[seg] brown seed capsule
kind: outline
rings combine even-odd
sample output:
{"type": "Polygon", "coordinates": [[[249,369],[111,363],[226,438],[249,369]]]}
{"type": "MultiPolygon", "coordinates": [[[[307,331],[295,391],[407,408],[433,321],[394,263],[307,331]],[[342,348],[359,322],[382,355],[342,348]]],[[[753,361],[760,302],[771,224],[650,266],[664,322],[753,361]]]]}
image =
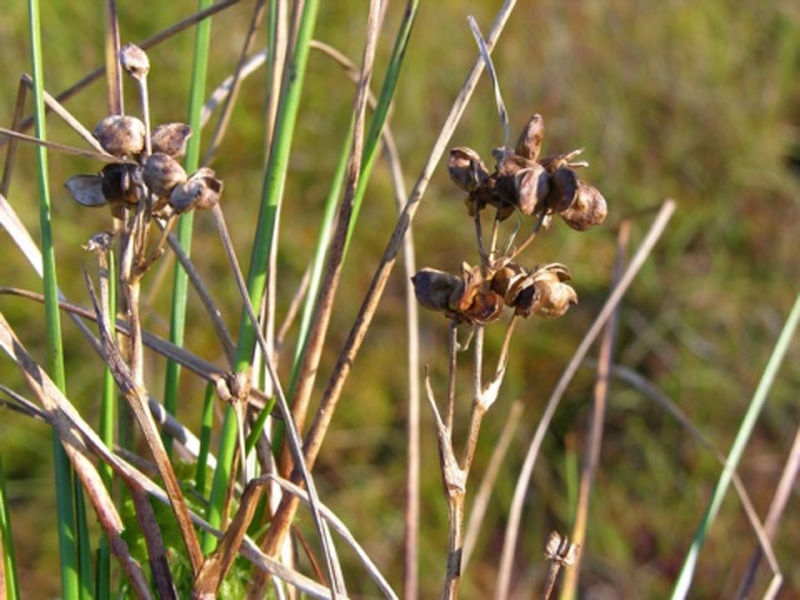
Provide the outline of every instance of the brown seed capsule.
{"type": "Polygon", "coordinates": [[[174,158],[180,158],[185,154],[187,142],[192,134],[192,130],[189,125],[182,123],[170,123],[157,126],[153,131],[151,135],[151,143],[153,152],[162,152],[174,158]]]}
{"type": "Polygon", "coordinates": [[[425,308],[437,311],[450,311],[464,292],[464,281],[455,275],[432,268],[426,268],[419,271],[411,278],[417,300],[425,308]]]}
{"type": "Polygon", "coordinates": [[[99,141],[101,145],[109,154],[120,157],[137,155],[141,153],[144,147],[145,139],[145,127],[141,120],[134,117],[121,115],[110,115],[101,121],[95,128],[93,132],[94,137],[99,141]]]}
{"type": "MultiPolygon", "coordinates": [[[[577,304],[577,295],[572,287],[563,282],[570,280],[570,273],[566,267],[558,263],[552,263],[534,267],[530,275],[516,284],[518,291],[513,301],[516,314],[527,318],[532,314],[545,317],[557,317],[563,315],[572,304],[577,304]]],[[[512,303],[507,296],[507,302],[512,303]]],[[[513,293],[513,288],[509,293],[513,293]]]]}
{"type": "Polygon", "coordinates": [[[570,207],[576,199],[578,191],[578,178],[576,174],[573,170],[566,167],[560,167],[550,174],[550,187],[546,202],[547,210],[551,212],[560,212],[570,207]]]}
{"type": "Polygon", "coordinates": [[[521,134],[515,149],[516,154],[529,160],[536,161],[540,153],[544,132],[544,127],[542,115],[535,114],[526,125],[521,134]]]}
{"type": "Polygon", "coordinates": [[[105,166],[101,172],[101,179],[102,191],[107,200],[113,205],[123,203],[133,205],[137,204],[143,192],[143,186],[141,168],[137,165],[126,163],[113,163],[105,166]]]}
{"type": "Polygon", "coordinates": [[[485,183],[489,176],[488,172],[479,155],[473,149],[466,147],[459,147],[451,149],[448,164],[448,170],[451,180],[460,188],[465,191],[470,192],[474,190],[485,183]]]}
{"type": "Polygon", "coordinates": [[[174,187],[186,181],[187,177],[186,173],[182,166],[174,159],[166,154],[161,152],[156,152],[148,157],[145,163],[143,171],[143,178],[145,183],[153,194],[159,198],[165,198],[169,196],[174,187]]]}
{"type": "Polygon", "coordinates": [[[601,223],[605,220],[607,213],[607,204],[605,199],[599,191],[594,187],[582,181],[579,181],[578,188],[575,201],[566,209],[559,213],[563,220],[571,227],[579,231],[583,231],[601,223]]]}
{"type": "Polygon", "coordinates": [[[201,168],[185,182],[178,185],[173,188],[169,198],[169,204],[177,214],[183,213],[193,208],[206,209],[212,208],[219,200],[223,186],[222,181],[215,178],[213,170],[206,168],[201,168]]]}
{"type": "Polygon", "coordinates": [[[202,167],[190,177],[190,179],[202,181],[202,188],[201,193],[195,201],[195,208],[202,210],[208,210],[218,203],[223,189],[223,182],[215,177],[215,172],[211,169],[206,167],[202,167]]]}
{"type": "Polygon", "coordinates": [[[542,211],[546,206],[545,200],[548,196],[551,187],[549,181],[549,176],[543,167],[537,163],[533,163],[531,167],[519,171],[515,177],[515,183],[517,190],[517,199],[518,205],[522,213],[526,215],[530,215],[542,211]]]}
{"type": "Polygon", "coordinates": [[[120,61],[123,68],[133,79],[141,80],[146,77],[150,67],[149,59],[144,50],[132,43],[128,43],[119,50],[120,61]]]}

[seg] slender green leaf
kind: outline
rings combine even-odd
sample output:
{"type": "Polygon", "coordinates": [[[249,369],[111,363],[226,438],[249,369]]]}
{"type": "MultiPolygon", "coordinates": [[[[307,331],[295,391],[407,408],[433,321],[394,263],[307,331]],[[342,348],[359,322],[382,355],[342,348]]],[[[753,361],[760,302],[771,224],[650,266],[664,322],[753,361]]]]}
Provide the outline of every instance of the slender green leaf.
{"type": "MultiPolygon", "coordinates": [[[[310,0],[305,3],[298,30],[297,40],[286,68],[292,76],[286,78],[286,85],[279,105],[273,143],[265,171],[261,203],[247,283],[249,297],[255,307],[260,306],[265,291],[269,258],[276,237],[282,195],[310,46],[319,5],[318,0],[310,0]]],[[[221,520],[226,487],[229,481],[237,438],[236,416],[229,406],[225,412],[217,460],[209,503],[208,522],[213,526],[218,526],[221,520]]],[[[252,356],[256,337],[246,309],[242,309],[235,367],[238,372],[248,369],[252,356]]],[[[216,538],[207,534],[203,540],[203,548],[207,553],[216,547],[216,538]]]]}
{"type": "MultiPolygon", "coordinates": [[[[211,17],[200,21],[196,27],[188,116],[188,121],[194,133],[188,142],[184,165],[188,174],[193,172],[199,167],[201,115],[204,103],[211,30],[211,17]]],[[[181,348],[184,341],[188,284],[188,276],[180,265],[176,263],[173,278],[172,300],[170,314],[170,342],[181,348]]],[[[165,408],[170,414],[176,414],[180,375],[180,367],[174,360],[169,360],[166,368],[164,402],[165,408]]],[[[178,240],[187,256],[191,256],[191,243],[193,224],[193,212],[181,216],[177,231],[178,240]]],[[[168,433],[162,433],[167,453],[171,453],[172,439],[168,433]]],[[[204,10],[213,4],[212,0],[198,0],[198,10],[204,10]]]]}
{"type": "MultiPolygon", "coordinates": [[[[58,307],[57,282],[51,220],[48,157],[46,147],[38,145],[34,149],[37,168],[37,182],[39,202],[39,220],[43,262],[43,277],[47,355],[47,366],[51,376],[60,389],[65,390],[65,377],[60,318],[58,307]]],[[[58,437],[54,431],[52,441],[54,460],[61,569],[62,596],[67,599],[78,598],[80,594],[79,561],[79,549],[77,539],[73,488],[75,484],[71,466],[58,437]]],[[[28,0],[30,49],[32,62],[35,134],[37,138],[44,140],[46,135],[40,16],[38,0],[28,0]]]]}
{"type": "Polygon", "coordinates": [[[800,295],[799,293],[777,341],[737,433],[727,460],[704,513],[686,557],[672,594],[672,599],[682,599],[687,597],[701,549],[704,543],[706,535],[717,515],[759,416],[763,408],[779,368],[785,356],[800,321],[800,295]]]}
{"type": "Polygon", "coordinates": [[[3,566],[3,573],[5,580],[5,589],[0,589],[0,596],[9,600],[17,600],[19,597],[19,590],[11,523],[5,486],[5,477],[1,456],[0,459],[0,554],[2,554],[3,566]]]}

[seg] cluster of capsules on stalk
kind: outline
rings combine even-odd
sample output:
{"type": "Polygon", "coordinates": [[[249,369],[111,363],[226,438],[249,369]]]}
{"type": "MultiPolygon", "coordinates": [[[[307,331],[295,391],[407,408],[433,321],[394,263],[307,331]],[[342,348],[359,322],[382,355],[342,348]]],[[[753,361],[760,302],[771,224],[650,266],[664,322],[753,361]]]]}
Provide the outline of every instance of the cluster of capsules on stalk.
{"type": "MultiPolygon", "coordinates": [[[[159,125],[149,135],[143,120],[127,115],[110,115],[102,120],[93,130],[93,135],[106,152],[119,160],[108,164],[96,175],[75,175],[67,181],[66,186],[77,202],[85,206],[110,205],[113,216],[122,218],[126,208],[135,208],[146,202],[150,216],[165,220],[193,209],[210,209],[218,203],[224,185],[210,168],[202,167],[189,176],[177,160],[185,154],[187,141],[192,134],[191,126],[183,123],[170,123],[159,125]]],[[[143,86],[150,66],[146,53],[136,46],[128,43],[120,52],[121,63],[126,72],[143,86]]]]}
{"type": "MultiPolygon", "coordinates": [[[[495,223],[502,222],[515,213],[537,218],[535,233],[541,227],[549,228],[553,215],[557,215],[572,229],[584,231],[603,222],[607,213],[606,201],[598,190],[578,177],[576,169],[589,163],[575,160],[582,150],[540,158],[544,127],[543,118],[537,114],[532,117],[522,132],[514,150],[504,147],[492,151],[496,162],[493,173],[489,173],[478,153],[466,146],[451,149],[448,168],[451,180],[467,194],[465,201],[469,214],[479,226],[480,213],[489,206],[495,207],[495,223]]],[[[412,277],[417,300],[423,307],[443,313],[447,317],[461,323],[485,324],[498,319],[506,306],[512,308],[516,316],[559,317],[578,301],[576,292],[567,282],[572,278],[567,267],[559,263],[540,264],[528,269],[512,261],[520,251],[509,251],[496,258],[493,251],[487,254],[481,250],[481,264],[473,267],[464,262],[458,275],[431,268],[422,269],[412,277]]],[[[483,244],[478,233],[479,248],[483,244]]]]}

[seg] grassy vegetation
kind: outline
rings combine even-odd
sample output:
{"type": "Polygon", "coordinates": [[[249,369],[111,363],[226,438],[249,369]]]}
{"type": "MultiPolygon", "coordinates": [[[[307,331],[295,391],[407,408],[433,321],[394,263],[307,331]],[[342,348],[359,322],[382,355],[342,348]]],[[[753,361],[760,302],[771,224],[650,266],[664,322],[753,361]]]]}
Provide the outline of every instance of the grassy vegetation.
{"type": "MultiPolygon", "coordinates": [[[[461,582],[462,598],[485,597],[495,590],[499,551],[520,466],[550,392],[609,293],[617,230],[623,219],[632,221],[631,249],[637,247],[664,197],[678,201],[676,214],[622,302],[613,365],[640,376],[671,400],[720,451],[728,452],[799,288],[796,223],[800,223],[800,14],[792,2],[666,2],[643,5],[611,0],[580,5],[546,0],[518,5],[492,54],[514,136],[535,112],[546,118],[545,155],[583,146],[590,165],[581,175],[602,191],[610,206],[606,225],[577,236],[557,221],[524,256],[529,263],[567,263],[581,303],[558,320],[531,319],[517,324],[500,398],[484,419],[467,498],[467,510],[515,399],[525,406],[492,494],[474,554],[461,582]]],[[[620,597],[664,597],[671,591],[722,468],[715,457],[663,408],[629,380],[614,377],[609,391],[600,463],[591,502],[580,580],[583,592],[611,588],[620,597]]],[[[321,500],[343,520],[399,593],[401,586],[408,385],[403,351],[407,319],[402,262],[393,271],[313,471],[321,500]]],[[[279,327],[314,252],[326,197],[352,117],[354,85],[328,56],[310,51],[283,188],[275,295],[279,327]]],[[[388,119],[410,190],[478,53],[465,19],[471,13],[487,35],[497,2],[423,2],[416,19],[388,119]]],[[[512,583],[519,597],[530,597],[544,579],[543,547],[550,530],[571,531],[579,471],[589,428],[597,344],[565,395],[546,436],[528,494],[512,583]]],[[[49,426],[2,408],[0,445],[22,597],[52,597],[60,593],[49,426]]],[[[267,76],[263,67],[244,81],[228,129],[212,165],[225,186],[221,204],[242,268],[248,270],[262,194],[267,76]]],[[[371,174],[340,282],[310,403],[316,407],[395,225],[397,212],[387,164],[379,159],[371,174]]],[[[798,346],[791,345],[737,471],[759,514],[765,515],[797,430],[798,346]]],[[[49,152],[54,247],[60,287],[73,302],[89,305],[80,265],[95,270],[94,259],[80,248],[91,235],[110,227],[108,210],[79,207],[61,186],[71,175],[98,171],[98,162],[49,152]]],[[[58,93],[103,63],[104,15],[89,3],[43,3],[43,77],[47,92],[58,93]]],[[[413,221],[417,264],[456,272],[462,260],[479,262],[462,195],[439,164],[413,221]]],[[[691,597],[733,597],[756,542],[738,498],[730,491],[700,555],[691,597]]],[[[420,598],[434,597],[441,590],[447,547],[447,506],[443,498],[433,415],[422,403],[420,598]]],[[[148,50],[152,122],[187,121],[194,27],[148,50]]],[[[232,332],[246,316],[210,213],[195,215],[191,256],[232,332]]],[[[96,415],[100,404],[102,363],[72,323],[64,321],[66,393],[83,415],[96,415]]],[[[0,29],[4,74],[0,83],[0,126],[11,124],[19,74],[31,71],[25,5],[6,6],[0,29]]],[[[207,84],[211,89],[234,71],[254,7],[243,1],[213,17],[207,84]]],[[[360,65],[365,41],[366,6],[322,1],[313,35],[360,65]]],[[[449,145],[474,147],[485,159],[503,140],[492,91],[485,73],[449,145]]],[[[162,5],[119,2],[121,42],[142,40],[197,10],[196,2],[178,0],[162,5]]],[[[168,337],[174,258],[169,250],[143,279],[143,329],[168,337]]],[[[38,362],[47,363],[41,305],[14,297],[0,297],[0,310],[38,362]]],[[[34,149],[21,144],[7,198],[32,232],[38,232],[34,149]]],[[[447,380],[447,320],[433,312],[420,313],[421,359],[440,390],[447,380]]],[[[783,597],[800,595],[800,567],[795,559],[800,513],[790,504],[777,529],[774,552],[784,576],[783,597]]],[[[195,293],[189,292],[184,348],[221,366],[226,359],[195,293]]],[[[41,291],[41,282],[3,232],[0,285],[41,291]]],[[[177,418],[199,435],[206,383],[184,372],[180,382],[177,418]]],[[[100,79],[65,104],[90,130],[108,111],[105,81],[100,79]]],[[[378,44],[372,90],[379,91],[405,5],[390,2],[378,44]]],[[[337,543],[351,595],[376,596],[356,558],[337,543]]],[[[165,379],[165,359],[145,353],[146,388],[160,399],[165,379]]],[[[0,383],[32,397],[13,362],[0,359],[0,383]]],[[[279,376],[288,388],[297,324],[281,349],[279,376]]],[[[81,146],[80,140],[57,119],[48,118],[48,139],[81,146]]],[[[503,340],[500,329],[486,329],[487,370],[493,366],[503,340]]],[[[299,510],[296,525],[314,544],[318,543],[309,511],[299,510]]],[[[217,401],[211,452],[217,453],[224,407],[217,401]]],[[[216,116],[198,137],[202,156],[211,138],[216,116]]],[[[129,80],[125,100],[131,113],[139,103],[129,80]]],[[[266,24],[256,32],[255,49],[267,46],[266,24]]],[[[762,594],[768,580],[763,565],[754,590],[762,594]]],[[[465,415],[470,397],[465,388],[458,405],[465,415]]],[[[456,424],[458,437],[465,435],[467,419],[456,424]]]]}

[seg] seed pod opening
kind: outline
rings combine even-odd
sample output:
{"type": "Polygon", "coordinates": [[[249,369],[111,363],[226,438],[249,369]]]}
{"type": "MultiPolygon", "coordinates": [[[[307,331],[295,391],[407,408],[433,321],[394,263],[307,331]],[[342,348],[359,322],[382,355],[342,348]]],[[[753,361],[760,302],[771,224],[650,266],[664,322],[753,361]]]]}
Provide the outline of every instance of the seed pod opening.
{"type": "Polygon", "coordinates": [[[137,165],[125,163],[113,163],[105,166],[101,172],[101,181],[102,191],[107,200],[112,204],[124,204],[135,205],[139,202],[142,184],[141,169],[137,165]]]}

